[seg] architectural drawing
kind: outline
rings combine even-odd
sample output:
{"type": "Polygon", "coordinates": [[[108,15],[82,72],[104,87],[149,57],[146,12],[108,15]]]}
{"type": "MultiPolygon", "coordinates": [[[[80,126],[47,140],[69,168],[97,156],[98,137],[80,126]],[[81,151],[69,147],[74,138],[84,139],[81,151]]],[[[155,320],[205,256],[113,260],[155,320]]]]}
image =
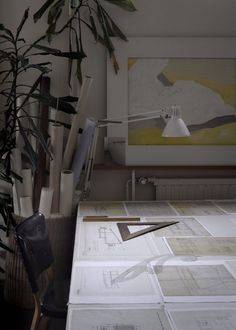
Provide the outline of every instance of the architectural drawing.
{"type": "Polygon", "coordinates": [[[87,201],[83,201],[83,203],[81,203],[80,202],[78,211],[80,216],[87,215],[85,216],[92,215],[105,215],[110,216],[111,214],[114,216],[126,216],[127,214],[125,210],[124,206],[122,202],[105,202],[87,201]]]}
{"type": "Polygon", "coordinates": [[[220,309],[207,309],[207,305],[204,310],[193,310],[171,311],[170,316],[175,326],[175,329],[180,330],[224,330],[236,330],[236,309],[230,309],[229,306],[227,310],[222,307],[220,309]]]}
{"type": "Polygon", "coordinates": [[[118,228],[116,222],[81,222],[79,230],[80,234],[79,244],[77,248],[77,257],[82,260],[91,260],[89,259],[98,260],[112,259],[127,260],[141,260],[152,256],[158,253],[158,249],[151,240],[146,238],[145,235],[129,241],[123,242],[118,228]],[[142,249],[139,247],[142,246],[142,249]]]}
{"type": "Polygon", "coordinates": [[[222,200],[222,201],[217,200],[215,203],[218,207],[222,208],[225,212],[230,213],[236,213],[236,202],[235,200],[231,201],[226,201],[222,200]]]}
{"type": "Polygon", "coordinates": [[[236,256],[236,237],[189,237],[187,238],[166,238],[167,242],[174,255],[182,255],[209,256],[214,256],[218,255],[225,256],[236,256]]]}
{"type": "Polygon", "coordinates": [[[119,276],[133,266],[133,264],[126,266],[108,266],[96,264],[93,266],[78,266],[73,276],[76,276],[76,281],[72,282],[73,286],[71,289],[71,300],[75,303],[120,303],[125,301],[128,303],[155,303],[160,302],[161,298],[145,266],[138,266],[144,268],[136,271],[140,272],[135,278],[122,280],[119,276]]]}
{"type": "Polygon", "coordinates": [[[195,218],[191,217],[187,218],[175,217],[167,217],[163,218],[149,218],[148,221],[161,221],[159,222],[168,221],[179,221],[179,223],[173,225],[153,232],[154,236],[159,237],[163,237],[190,236],[210,236],[210,234],[195,218]]]}
{"type": "Polygon", "coordinates": [[[214,301],[221,296],[232,296],[229,298],[225,297],[225,301],[236,299],[236,281],[223,264],[217,265],[194,265],[182,266],[184,265],[176,266],[154,266],[155,273],[158,279],[164,298],[170,297],[192,297],[195,302],[197,297],[203,297],[208,301],[214,301]]]}
{"type": "Polygon", "coordinates": [[[179,201],[173,202],[171,200],[170,204],[175,208],[177,213],[180,215],[193,216],[209,215],[226,214],[223,210],[219,208],[210,201],[179,201]]]}
{"type": "Polygon", "coordinates": [[[161,216],[165,215],[168,216],[174,216],[178,214],[171,208],[167,202],[159,202],[154,201],[156,202],[125,202],[125,206],[130,216],[144,216],[148,217],[153,216],[161,216]]]}
{"type": "Polygon", "coordinates": [[[95,330],[165,330],[171,330],[170,324],[164,311],[160,309],[159,310],[157,305],[153,306],[151,304],[149,308],[139,308],[131,309],[127,305],[119,308],[111,307],[106,309],[100,308],[83,309],[75,308],[69,310],[70,329],[95,330]]]}

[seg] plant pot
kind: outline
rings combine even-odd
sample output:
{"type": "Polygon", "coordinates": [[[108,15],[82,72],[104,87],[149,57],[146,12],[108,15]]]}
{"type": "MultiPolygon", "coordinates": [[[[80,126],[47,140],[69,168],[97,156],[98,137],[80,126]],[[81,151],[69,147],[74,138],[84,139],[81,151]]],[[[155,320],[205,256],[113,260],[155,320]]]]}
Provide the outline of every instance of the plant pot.
{"type": "MultiPolygon", "coordinates": [[[[70,279],[73,254],[76,215],[71,217],[66,217],[50,218],[46,219],[47,228],[48,228],[50,240],[54,257],[53,272],[53,277],[57,280],[63,280],[70,279]]],[[[26,272],[25,271],[21,255],[14,236],[14,229],[12,229],[9,238],[9,246],[15,253],[11,253],[7,252],[6,258],[5,269],[4,298],[9,303],[24,308],[30,309],[34,307],[34,302],[31,289],[26,272]]],[[[46,287],[52,276],[52,272],[46,271],[40,275],[40,291],[43,291],[46,287]]],[[[17,224],[23,221],[23,218],[19,217],[15,217],[16,222],[17,224]]]]}

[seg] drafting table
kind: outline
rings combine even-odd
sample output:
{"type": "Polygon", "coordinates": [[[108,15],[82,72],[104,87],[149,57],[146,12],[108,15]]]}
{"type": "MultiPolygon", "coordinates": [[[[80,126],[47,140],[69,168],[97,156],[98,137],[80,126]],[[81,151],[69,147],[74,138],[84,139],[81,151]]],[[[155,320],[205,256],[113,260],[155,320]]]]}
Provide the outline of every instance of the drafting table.
{"type": "Polygon", "coordinates": [[[84,201],[79,204],[77,220],[66,330],[190,330],[206,329],[210,330],[231,329],[236,330],[236,200],[201,200],[195,201],[144,201],[126,202],[120,201],[108,202],[84,201]],[[129,229],[133,234],[142,227],[147,228],[146,222],[167,222],[174,221],[176,224],[127,240],[123,241],[117,222],[129,222],[129,218],[139,219],[143,225],[132,225],[129,229]],[[93,217],[99,221],[90,221],[93,217]]]}

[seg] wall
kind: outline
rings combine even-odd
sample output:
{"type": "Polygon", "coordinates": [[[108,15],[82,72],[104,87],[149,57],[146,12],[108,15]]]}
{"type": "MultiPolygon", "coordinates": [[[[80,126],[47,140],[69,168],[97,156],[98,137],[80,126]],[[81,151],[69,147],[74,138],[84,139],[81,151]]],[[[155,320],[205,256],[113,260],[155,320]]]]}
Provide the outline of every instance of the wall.
{"type": "MultiPolygon", "coordinates": [[[[115,19],[116,23],[120,26],[126,35],[131,37],[138,36],[164,36],[217,37],[236,36],[236,27],[235,20],[236,4],[235,0],[181,0],[177,1],[169,0],[132,0],[138,11],[133,13],[128,13],[120,9],[108,4],[107,6],[111,14],[115,19]]],[[[81,125],[83,124],[85,116],[99,118],[106,118],[106,54],[104,50],[101,46],[95,44],[90,35],[86,35],[86,39],[89,43],[86,47],[86,51],[88,56],[84,66],[84,73],[93,77],[93,83],[87,110],[86,115],[81,118],[81,125]]],[[[109,199],[119,199],[125,180],[130,176],[130,170],[119,172],[114,176],[113,172],[107,170],[98,172],[94,176],[92,198],[96,199],[102,194],[106,198],[105,190],[109,191],[109,199]]],[[[33,0],[9,0],[0,2],[0,21],[9,26],[16,26],[16,22],[20,20],[24,8],[31,6],[32,12],[45,1],[33,0]]],[[[66,94],[69,92],[65,83],[66,79],[66,63],[59,61],[54,61],[53,66],[54,72],[52,76],[51,90],[56,95],[66,94]]],[[[44,26],[43,22],[36,26],[31,22],[27,29],[26,34],[30,38],[38,35],[40,30],[44,26]]],[[[103,138],[105,133],[99,135],[99,138],[96,159],[96,163],[102,163],[104,154],[103,149],[103,138]]],[[[63,38],[58,39],[54,45],[64,49],[67,38],[65,34],[63,38]]],[[[75,83],[74,91],[78,88],[75,83]]]]}

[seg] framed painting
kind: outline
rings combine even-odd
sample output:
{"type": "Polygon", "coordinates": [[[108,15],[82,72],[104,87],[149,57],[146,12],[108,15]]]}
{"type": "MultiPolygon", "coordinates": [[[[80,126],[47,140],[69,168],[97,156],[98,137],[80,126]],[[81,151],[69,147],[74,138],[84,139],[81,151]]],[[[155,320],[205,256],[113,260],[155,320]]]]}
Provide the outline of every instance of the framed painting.
{"type": "Polygon", "coordinates": [[[107,107],[108,118],[135,116],[139,113],[146,114],[147,120],[130,123],[116,124],[108,126],[108,138],[110,150],[116,161],[129,165],[236,165],[236,38],[129,38],[128,43],[115,40],[120,71],[115,76],[109,61],[107,65],[107,107]],[[163,109],[169,109],[173,105],[180,105],[181,114],[191,133],[191,137],[167,138],[161,136],[165,121],[161,118],[149,119],[148,113],[163,109]]]}

